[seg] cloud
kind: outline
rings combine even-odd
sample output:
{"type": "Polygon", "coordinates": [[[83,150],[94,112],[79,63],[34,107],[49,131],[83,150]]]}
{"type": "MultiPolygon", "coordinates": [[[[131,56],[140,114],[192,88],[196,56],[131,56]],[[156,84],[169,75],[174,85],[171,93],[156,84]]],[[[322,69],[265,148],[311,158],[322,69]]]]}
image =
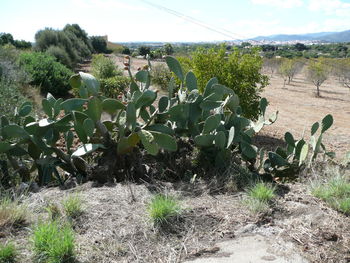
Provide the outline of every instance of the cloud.
{"type": "Polygon", "coordinates": [[[251,0],[252,3],[255,4],[272,6],[276,7],[285,8],[289,8],[300,7],[304,4],[302,0],[251,0]]]}
{"type": "Polygon", "coordinates": [[[350,3],[345,3],[339,0],[310,0],[309,2],[309,6],[308,6],[310,11],[318,12],[320,11],[326,13],[326,15],[348,16],[350,15],[350,3]]]}

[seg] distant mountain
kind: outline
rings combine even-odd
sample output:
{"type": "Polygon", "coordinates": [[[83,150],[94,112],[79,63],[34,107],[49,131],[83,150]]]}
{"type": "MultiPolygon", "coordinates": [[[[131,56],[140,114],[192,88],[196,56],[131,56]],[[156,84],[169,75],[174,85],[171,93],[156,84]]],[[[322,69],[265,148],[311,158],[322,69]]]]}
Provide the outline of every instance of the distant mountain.
{"type": "Polygon", "coordinates": [[[348,31],[336,32],[326,32],[314,33],[304,34],[296,35],[298,34],[292,35],[282,34],[267,36],[259,36],[255,38],[250,39],[250,40],[261,41],[265,40],[272,41],[298,41],[296,40],[304,41],[308,41],[316,40],[328,42],[350,42],[350,30],[346,30],[348,31]]]}

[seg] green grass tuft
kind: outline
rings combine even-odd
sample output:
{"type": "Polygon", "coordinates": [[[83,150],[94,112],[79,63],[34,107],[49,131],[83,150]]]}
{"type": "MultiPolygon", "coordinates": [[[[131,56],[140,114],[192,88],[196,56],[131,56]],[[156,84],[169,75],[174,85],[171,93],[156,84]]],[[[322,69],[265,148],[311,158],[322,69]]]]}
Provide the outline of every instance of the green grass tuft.
{"type": "Polygon", "coordinates": [[[16,262],[17,252],[15,247],[13,244],[9,243],[9,244],[0,245],[0,263],[11,263],[16,262]]]}
{"type": "Polygon", "coordinates": [[[36,227],[33,232],[32,240],[34,248],[34,253],[38,262],[55,263],[65,263],[74,262],[75,258],[74,241],[74,233],[72,229],[69,225],[60,225],[56,220],[51,222],[39,223],[36,227]]]}
{"type": "Polygon", "coordinates": [[[7,227],[18,226],[25,224],[27,219],[27,210],[25,206],[18,203],[20,202],[16,201],[13,201],[9,198],[6,197],[0,200],[0,230],[3,228],[7,227]]]}
{"type": "Polygon", "coordinates": [[[148,206],[148,212],[150,217],[154,223],[155,224],[161,224],[165,222],[172,217],[173,217],[179,214],[181,210],[179,202],[174,198],[169,196],[161,195],[155,195],[152,200],[148,206]]]}
{"type": "Polygon", "coordinates": [[[314,196],[321,199],[334,209],[343,213],[350,215],[350,183],[344,176],[338,175],[325,182],[321,183],[317,183],[313,185],[311,191],[314,196]]]}
{"type": "Polygon", "coordinates": [[[258,183],[248,190],[248,196],[254,199],[264,202],[268,202],[272,200],[275,196],[275,188],[270,185],[263,183],[258,183]]]}
{"type": "Polygon", "coordinates": [[[74,194],[69,196],[62,202],[63,208],[67,216],[71,218],[76,218],[81,215],[84,211],[82,205],[82,201],[81,197],[77,194],[74,194]]]}

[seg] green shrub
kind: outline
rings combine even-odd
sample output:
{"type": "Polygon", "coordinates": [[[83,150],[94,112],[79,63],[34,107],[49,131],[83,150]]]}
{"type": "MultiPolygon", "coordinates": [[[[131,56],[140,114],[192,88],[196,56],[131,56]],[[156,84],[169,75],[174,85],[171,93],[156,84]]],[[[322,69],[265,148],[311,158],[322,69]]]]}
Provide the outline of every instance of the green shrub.
{"type": "Polygon", "coordinates": [[[117,67],[112,60],[106,57],[103,54],[93,55],[92,64],[91,63],[92,68],[93,75],[100,79],[105,79],[114,77],[121,73],[117,71],[117,67]]]}
{"type": "Polygon", "coordinates": [[[33,231],[33,235],[32,238],[34,254],[39,262],[56,263],[63,263],[74,262],[75,253],[74,248],[74,240],[75,240],[73,231],[69,225],[61,225],[56,221],[51,221],[53,222],[39,223],[33,231]]]}
{"type": "Polygon", "coordinates": [[[166,90],[167,90],[169,82],[172,76],[172,74],[170,71],[165,65],[161,64],[158,64],[152,67],[151,75],[153,83],[159,86],[161,89],[166,90]]]}
{"type": "Polygon", "coordinates": [[[41,93],[50,93],[56,95],[66,95],[70,88],[69,82],[69,78],[73,73],[72,71],[60,63],[55,60],[55,58],[47,54],[39,52],[34,52],[30,53],[22,53],[20,56],[20,64],[24,69],[31,77],[31,84],[40,87],[41,93]]]}
{"type": "Polygon", "coordinates": [[[93,36],[89,39],[91,39],[92,46],[96,54],[97,53],[107,53],[107,43],[104,37],[102,36],[93,36]]]}
{"type": "Polygon", "coordinates": [[[251,198],[264,202],[268,202],[272,200],[275,196],[274,191],[275,193],[275,188],[270,185],[263,183],[258,183],[248,190],[248,196],[251,198]]]}
{"type": "Polygon", "coordinates": [[[10,244],[0,244],[0,263],[11,263],[16,262],[17,252],[15,247],[13,244],[9,243],[10,244]]]}
{"type": "Polygon", "coordinates": [[[130,80],[128,77],[122,76],[116,76],[114,77],[100,80],[100,88],[102,93],[106,96],[112,98],[118,98],[118,96],[126,91],[130,84],[130,80]]]}
{"type": "Polygon", "coordinates": [[[72,62],[67,52],[62,48],[58,46],[50,46],[46,51],[46,53],[56,58],[58,62],[59,62],[64,65],[70,68],[72,68],[72,62]]]}
{"type": "MultiPolygon", "coordinates": [[[[188,65],[195,74],[198,80],[199,91],[203,92],[206,84],[212,77],[217,77],[219,83],[231,89],[237,94],[240,99],[240,103],[245,117],[252,118],[256,118],[259,113],[260,92],[268,85],[268,77],[263,75],[260,73],[263,61],[256,49],[251,49],[250,53],[244,54],[242,51],[236,50],[227,55],[225,47],[221,47],[219,50],[211,49],[207,50],[203,49],[199,49],[192,54],[192,59],[185,59],[186,65],[182,64],[185,69],[188,65]]],[[[183,59],[179,61],[183,63],[183,59]]]]}
{"type": "Polygon", "coordinates": [[[169,219],[179,214],[181,209],[178,201],[174,198],[169,196],[162,195],[158,194],[160,195],[155,195],[148,206],[148,212],[150,217],[154,223],[155,224],[160,224],[164,223],[169,219]]]}
{"type": "Polygon", "coordinates": [[[64,210],[67,216],[71,218],[76,218],[83,213],[82,202],[82,200],[80,196],[75,194],[76,195],[71,195],[66,198],[62,203],[64,210]]]}

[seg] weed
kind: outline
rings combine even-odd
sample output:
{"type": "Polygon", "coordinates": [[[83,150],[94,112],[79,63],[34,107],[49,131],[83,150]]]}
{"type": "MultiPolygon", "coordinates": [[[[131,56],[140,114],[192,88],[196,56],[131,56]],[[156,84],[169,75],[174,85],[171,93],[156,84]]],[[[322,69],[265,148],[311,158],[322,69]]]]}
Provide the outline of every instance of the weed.
{"type": "Polygon", "coordinates": [[[264,202],[268,202],[272,200],[275,196],[275,188],[270,185],[263,183],[257,183],[257,184],[248,190],[248,196],[251,198],[264,202]]]}
{"type": "Polygon", "coordinates": [[[256,213],[264,213],[268,211],[269,209],[269,205],[268,203],[257,199],[251,198],[246,198],[243,202],[243,204],[247,206],[251,212],[256,213]]]}
{"type": "Polygon", "coordinates": [[[318,182],[314,183],[311,188],[311,191],[314,196],[321,199],[333,208],[337,210],[346,214],[350,215],[350,182],[344,176],[337,174],[336,176],[331,178],[325,182],[322,183],[318,182]]]}
{"type": "Polygon", "coordinates": [[[80,196],[76,194],[75,194],[67,197],[62,203],[64,210],[67,216],[71,218],[76,218],[82,214],[83,213],[82,200],[80,196]]]}
{"type": "Polygon", "coordinates": [[[39,262],[56,263],[63,263],[74,262],[74,235],[73,231],[69,225],[60,225],[56,220],[51,222],[39,223],[36,227],[33,232],[32,240],[34,248],[34,253],[36,258],[39,262]]]}
{"type": "Polygon", "coordinates": [[[16,262],[17,253],[16,250],[15,246],[13,244],[9,243],[9,244],[0,245],[0,263],[11,263],[16,262]]]}
{"type": "Polygon", "coordinates": [[[45,209],[48,212],[51,219],[54,220],[58,219],[61,215],[61,213],[60,209],[58,205],[54,203],[49,203],[45,209]]]}
{"type": "Polygon", "coordinates": [[[25,206],[24,205],[20,205],[18,201],[13,201],[6,197],[1,200],[0,201],[0,229],[7,227],[15,226],[19,226],[25,224],[27,216],[27,211],[25,206]]]}
{"type": "Polygon", "coordinates": [[[176,199],[172,197],[159,194],[159,195],[154,196],[152,200],[148,206],[148,212],[150,217],[154,223],[155,224],[161,224],[165,222],[170,218],[179,214],[181,209],[179,203],[176,199]]]}

